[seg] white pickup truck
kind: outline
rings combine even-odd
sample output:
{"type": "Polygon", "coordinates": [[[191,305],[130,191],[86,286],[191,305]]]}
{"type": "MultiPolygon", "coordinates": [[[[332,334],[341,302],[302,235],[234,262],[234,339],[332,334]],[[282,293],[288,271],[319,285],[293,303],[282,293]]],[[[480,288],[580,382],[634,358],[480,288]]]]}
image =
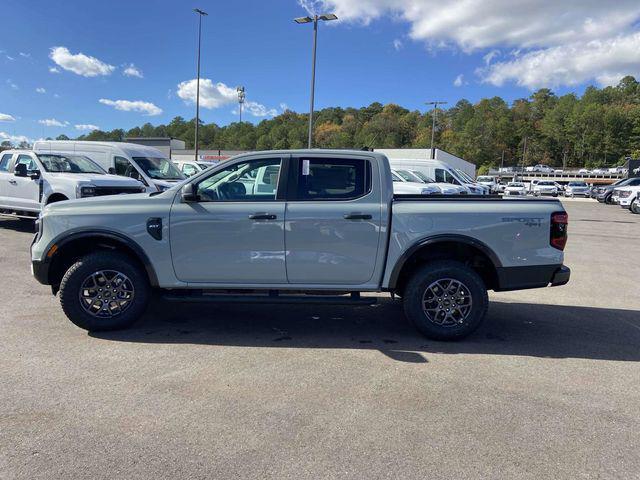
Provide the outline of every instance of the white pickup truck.
{"type": "Polygon", "coordinates": [[[25,150],[7,150],[0,153],[0,214],[29,219],[36,218],[43,206],[59,201],[79,198],[128,193],[139,193],[145,191],[144,186],[136,180],[108,174],[99,166],[88,158],[78,155],[41,153],[25,150]]]}
{"type": "Polygon", "coordinates": [[[567,237],[567,214],[556,199],[504,199],[490,196],[422,195],[395,195],[388,159],[381,153],[337,150],[261,151],[240,155],[207,170],[166,191],[118,197],[91,198],[48,205],[41,214],[31,250],[32,270],[37,280],[52,287],[69,319],[83,329],[100,330],[128,327],[143,314],[154,288],[168,300],[187,302],[325,302],[361,304],[376,301],[374,296],[359,297],[361,292],[388,292],[402,298],[406,316],[427,336],[438,339],[458,339],[473,332],[485,318],[488,306],[487,290],[501,291],[567,284],[571,272],[563,264],[563,251],[567,237]]]}

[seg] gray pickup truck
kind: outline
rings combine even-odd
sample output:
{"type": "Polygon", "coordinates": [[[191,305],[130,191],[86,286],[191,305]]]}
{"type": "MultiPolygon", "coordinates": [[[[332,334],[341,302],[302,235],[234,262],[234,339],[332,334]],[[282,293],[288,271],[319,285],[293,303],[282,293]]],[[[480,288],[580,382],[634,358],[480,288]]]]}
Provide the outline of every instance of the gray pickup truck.
{"type": "Polygon", "coordinates": [[[168,300],[187,302],[316,302],[364,304],[375,301],[376,296],[361,296],[361,292],[387,292],[402,298],[405,314],[425,336],[437,339],[458,339],[476,330],[486,315],[488,306],[487,290],[503,291],[567,284],[571,272],[563,264],[563,250],[567,237],[567,214],[556,199],[504,199],[488,196],[430,196],[394,195],[389,161],[383,154],[361,151],[300,150],[246,153],[196,175],[165,192],[67,201],[47,206],[41,213],[31,251],[33,276],[43,284],[51,285],[70,321],[89,331],[126,328],[143,314],[154,288],[168,300]]]}

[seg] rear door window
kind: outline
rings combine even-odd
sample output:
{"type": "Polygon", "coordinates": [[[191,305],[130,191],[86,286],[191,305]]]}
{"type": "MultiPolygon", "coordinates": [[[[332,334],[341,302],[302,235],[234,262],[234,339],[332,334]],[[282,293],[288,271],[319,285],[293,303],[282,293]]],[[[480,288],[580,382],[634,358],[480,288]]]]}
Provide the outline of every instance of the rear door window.
{"type": "Polygon", "coordinates": [[[4,154],[0,159],[0,172],[4,172],[8,171],[9,163],[13,155],[14,154],[4,154]]]}
{"type": "Polygon", "coordinates": [[[298,200],[347,200],[359,198],[367,194],[371,188],[371,166],[369,161],[362,159],[343,159],[315,158],[307,159],[303,158],[299,160],[296,196],[298,200]]]}

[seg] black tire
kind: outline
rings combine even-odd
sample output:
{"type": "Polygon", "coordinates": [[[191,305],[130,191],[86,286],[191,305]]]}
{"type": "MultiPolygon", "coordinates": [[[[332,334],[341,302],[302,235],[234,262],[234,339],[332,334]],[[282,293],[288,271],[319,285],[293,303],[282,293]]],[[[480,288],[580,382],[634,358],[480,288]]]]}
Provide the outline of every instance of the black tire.
{"type": "Polygon", "coordinates": [[[631,205],[630,210],[632,213],[636,214],[640,214],[640,200],[634,200],[631,205]]]}
{"type": "Polygon", "coordinates": [[[606,197],[605,195],[604,202],[605,204],[609,205],[613,204],[612,199],[612,195],[607,195],[606,197]]]}
{"type": "Polygon", "coordinates": [[[488,296],[486,287],[482,279],[473,269],[457,261],[442,260],[429,263],[419,268],[409,280],[404,291],[403,303],[405,314],[421,333],[429,338],[437,340],[460,340],[473,332],[482,324],[488,309],[488,296]],[[443,326],[429,318],[423,308],[423,299],[429,286],[440,280],[453,279],[462,284],[466,289],[471,301],[469,310],[465,317],[458,320],[455,325],[443,326]]]}
{"type": "MultiPolygon", "coordinates": [[[[61,282],[59,292],[62,309],[68,318],[77,326],[89,331],[103,331],[127,328],[140,318],[147,306],[151,292],[147,274],[129,256],[116,252],[97,252],[85,256],[72,265],[66,272],[61,282]],[[108,318],[100,317],[90,313],[86,310],[80,298],[81,292],[90,290],[82,287],[84,283],[91,276],[100,271],[111,271],[118,272],[126,276],[133,288],[133,297],[121,313],[111,313],[108,318]]],[[[96,300],[103,306],[104,300],[96,300]]]]}

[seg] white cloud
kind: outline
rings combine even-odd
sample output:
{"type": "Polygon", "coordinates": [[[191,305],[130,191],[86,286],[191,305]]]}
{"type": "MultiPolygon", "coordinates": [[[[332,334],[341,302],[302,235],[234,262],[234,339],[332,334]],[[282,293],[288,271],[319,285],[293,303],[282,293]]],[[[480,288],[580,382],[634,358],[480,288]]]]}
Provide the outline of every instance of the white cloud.
{"type": "Polygon", "coordinates": [[[461,87],[464,83],[464,76],[463,74],[459,74],[455,79],[452,84],[456,87],[461,87]]]}
{"type": "Polygon", "coordinates": [[[19,88],[11,79],[7,79],[6,82],[9,87],[14,90],[18,90],[19,88]]]}
{"type": "Polygon", "coordinates": [[[19,55],[23,57],[24,58],[30,58],[31,56],[31,54],[30,53],[20,52],[19,51],[19,55]]]}
{"type": "Polygon", "coordinates": [[[286,111],[290,110],[289,106],[285,103],[283,102],[279,104],[280,109],[282,112],[286,112],[286,111]]]}
{"type": "Polygon", "coordinates": [[[51,66],[48,70],[49,70],[50,73],[54,73],[55,74],[60,73],[60,70],[56,67],[51,66]]]}
{"type": "Polygon", "coordinates": [[[14,116],[8,114],[0,113],[0,122],[11,122],[15,121],[15,117],[12,117],[14,116]]]}
{"type": "Polygon", "coordinates": [[[105,105],[112,106],[118,110],[139,112],[149,116],[154,116],[162,113],[162,109],[152,103],[138,100],[134,101],[124,100],[113,100],[101,98],[99,102],[105,105]]]}
{"type": "Polygon", "coordinates": [[[436,0],[324,0],[314,3],[326,11],[334,11],[341,20],[367,24],[383,16],[391,16],[407,22],[410,26],[409,34],[414,39],[436,44],[442,41],[455,44],[465,51],[502,45],[528,48],[553,46],[570,42],[584,41],[615,35],[633,26],[640,15],[640,3],[636,0],[618,0],[614,2],[595,0],[520,0],[516,2],[505,0],[467,0],[463,2],[443,2],[436,0]]]}
{"type": "Polygon", "coordinates": [[[394,39],[393,41],[393,45],[395,50],[398,51],[403,48],[403,42],[399,39],[394,39]]]}
{"type": "Polygon", "coordinates": [[[143,78],[143,74],[142,71],[133,64],[129,64],[123,71],[123,75],[130,77],[132,77],[143,78]]]}
{"type": "MultiPolygon", "coordinates": [[[[277,115],[278,113],[277,109],[273,108],[269,108],[257,102],[251,101],[246,101],[243,105],[243,111],[248,113],[255,117],[263,117],[270,116],[272,117],[277,115]]],[[[238,115],[238,107],[231,112],[238,115]]]]}
{"type": "Polygon", "coordinates": [[[500,51],[496,49],[493,49],[483,56],[483,60],[485,64],[486,65],[490,65],[494,58],[495,58],[499,56],[500,55],[500,51]]]}
{"type": "MultiPolygon", "coordinates": [[[[232,103],[237,102],[237,93],[235,87],[230,87],[221,82],[214,84],[210,79],[200,78],[200,107],[211,109],[218,108],[232,103]]],[[[197,80],[192,78],[192,80],[184,81],[178,84],[176,94],[188,104],[195,104],[197,88],[196,84],[197,80]]]]}
{"type": "Polygon", "coordinates": [[[103,62],[96,58],[81,53],[73,54],[65,47],[58,46],[51,48],[50,57],[55,63],[63,69],[87,77],[91,77],[109,75],[115,70],[115,67],[103,62]]]}
{"type": "Polygon", "coordinates": [[[100,127],[96,125],[90,124],[77,124],[73,126],[75,127],[75,129],[83,131],[87,131],[100,130],[100,127]]]}
{"type": "Polygon", "coordinates": [[[6,56],[5,54],[5,58],[8,60],[13,61],[15,60],[15,58],[7,54],[6,56]]]}
{"type": "Polygon", "coordinates": [[[13,143],[18,143],[25,142],[29,143],[30,139],[27,137],[23,135],[11,135],[5,132],[0,131],[0,142],[3,141],[9,141],[13,143]]]}
{"type": "Polygon", "coordinates": [[[42,87],[39,87],[35,89],[36,92],[41,94],[45,94],[46,93],[46,89],[42,87]]]}
{"type": "Polygon", "coordinates": [[[533,89],[543,87],[552,87],[560,85],[577,85],[595,78],[600,85],[614,85],[625,75],[631,74],[640,77],[640,32],[634,34],[603,40],[596,40],[586,43],[579,42],[550,48],[530,51],[511,60],[496,63],[478,71],[484,82],[499,86],[514,80],[518,85],[533,89]]]}
{"type": "Polygon", "coordinates": [[[54,118],[50,118],[52,119],[44,119],[38,120],[38,123],[45,126],[50,127],[64,127],[69,125],[69,122],[65,121],[60,121],[54,118]]]}

